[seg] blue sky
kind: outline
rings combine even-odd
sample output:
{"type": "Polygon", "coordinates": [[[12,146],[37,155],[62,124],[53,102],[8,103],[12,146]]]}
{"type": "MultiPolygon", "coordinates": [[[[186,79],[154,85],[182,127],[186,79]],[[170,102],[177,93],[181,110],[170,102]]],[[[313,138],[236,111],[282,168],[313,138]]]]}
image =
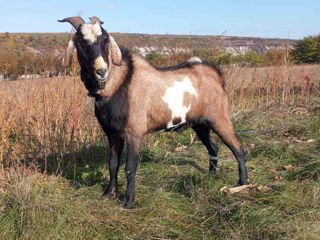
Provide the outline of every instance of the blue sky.
{"type": "Polygon", "coordinates": [[[71,16],[80,15],[88,22],[88,17],[95,15],[100,17],[105,22],[104,26],[109,32],[175,34],[218,35],[222,34],[228,36],[246,36],[301,39],[305,36],[320,34],[320,0],[247,0],[183,0],[163,0],[159,1],[137,0],[133,1],[127,0],[54,0],[50,1],[40,0],[2,0],[0,15],[0,32],[67,32],[71,30],[70,25],[60,23],[56,20],[71,16]]]}

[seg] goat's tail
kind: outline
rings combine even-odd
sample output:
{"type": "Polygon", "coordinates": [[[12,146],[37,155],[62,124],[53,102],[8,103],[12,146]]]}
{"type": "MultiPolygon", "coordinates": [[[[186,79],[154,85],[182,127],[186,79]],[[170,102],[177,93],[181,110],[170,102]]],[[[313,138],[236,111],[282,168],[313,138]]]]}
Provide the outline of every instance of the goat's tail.
{"type": "Polygon", "coordinates": [[[188,61],[188,62],[193,63],[203,63],[203,61],[198,57],[191,57],[188,61]]]}

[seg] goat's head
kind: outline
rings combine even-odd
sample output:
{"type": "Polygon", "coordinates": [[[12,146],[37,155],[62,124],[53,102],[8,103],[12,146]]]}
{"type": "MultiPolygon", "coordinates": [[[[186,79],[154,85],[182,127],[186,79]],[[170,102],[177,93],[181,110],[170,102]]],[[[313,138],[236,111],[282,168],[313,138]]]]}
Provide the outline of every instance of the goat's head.
{"type": "Polygon", "coordinates": [[[67,66],[71,64],[74,47],[77,49],[77,55],[81,70],[81,78],[90,94],[95,95],[98,90],[104,89],[106,83],[109,77],[111,69],[114,65],[119,66],[122,64],[122,59],[121,52],[119,48],[111,35],[108,34],[102,27],[103,22],[98,17],[91,17],[90,19],[92,23],[86,24],[81,17],[71,17],[61,20],[57,20],[60,22],[68,22],[77,30],[73,37],[69,42],[63,65],[67,66]]]}

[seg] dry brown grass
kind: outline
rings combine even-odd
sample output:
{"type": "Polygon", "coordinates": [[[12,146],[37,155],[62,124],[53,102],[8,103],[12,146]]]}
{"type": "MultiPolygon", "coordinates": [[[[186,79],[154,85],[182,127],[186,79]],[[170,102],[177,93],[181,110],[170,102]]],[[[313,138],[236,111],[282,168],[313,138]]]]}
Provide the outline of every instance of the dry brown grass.
{"type": "Polygon", "coordinates": [[[236,129],[263,129],[274,128],[281,124],[288,125],[285,129],[269,133],[240,135],[248,153],[249,180],[266,187],[265,191],[254,189],[233,195],[222,195],[219,190],[224,186],[233,186],[237,180],[237,164],[229,151],[221,144],[219,156],[221,169],[215,174],[207,174],[208,155],[201,143],[195,140],[193,131],[186,131],[181,135],[157,134],[147,136],[140,162],[137,178],[135,208],[124,211],[119,205],[126,183],[124,171],[119,171],[119,197],[110,201],[101,197],[102,185],[106,183],[107,172],[103,165],[107,155],[102,132],[93,114],[93,103],[78,77],[8,82],[0,82],[0,181],[0,239],[280,239],[318,239],[320,210],[319,197],[320,190],[319,127],[320,77],[318,65],[265,68],[225,68],[227,87],[236,129]],[[39,173],[38,169],[55,173],[63,173],[62,177],[39,173]],[[290,172],[282,169],[292,163],[294,167],[290,172]],[[80,184],[70,184],[74,178],[80,184]]]}
{"type": "Polygon", "coordinates": [[[93,115],[93,104],[92,100],[86,96],[86,92],[78,77],[67,77],[69,78],[43,79],[10,82],[4,81],[0,83],[0,160],[2,168],[5,166],[14,166],[17,164],[24,166],[26,162],[31,163],[39,159],[43,159],[46,171],[47,164],[47,156],[54,154],[54,161],[51,163],[57,171],[61,170],[61,159],[64,154],[73,152],[76,147],[85,147],[99,139],[102,133],[93,115]]]}
{"type": "MultiPolygon", "coordinates": [[[[98,125],[93,113],[93,100],[86,96],[86,91],[78,77],[67,77],[63,78],[29,80],[25,81],[0,82],[0,162],[1,168],[9,166],[17,166],[34,165],[40,162],[45,172],[49,167],[58,173],[63,167],[62,157],[66,154],[71,154],[71,159],[76,149],[86,148],[101,141],[103,134],[98,125]]],[[[292,104],[297,103],[308,104],[315,93],[319,95],[320,87],[320,70],[319,65],[306,65],[304,66],[288,66],[257,68],[228,67],[224,69],[231,106],[231,112],[236,113],[240,111],[256,109],[271,105],[292,104]]]]}
{"type": "Polygon", "coordinates": [[[255,109],[272,105],[293,104],[308,104],[314,94],[319,95],[320,93],[320,69],[319,65],[290,65],[286,66],[278,66],[255,68],[231,67],[227,67],[223,69],[226,74],[227,89],[232,112],[236,112],[246,110],[255,109]]]}

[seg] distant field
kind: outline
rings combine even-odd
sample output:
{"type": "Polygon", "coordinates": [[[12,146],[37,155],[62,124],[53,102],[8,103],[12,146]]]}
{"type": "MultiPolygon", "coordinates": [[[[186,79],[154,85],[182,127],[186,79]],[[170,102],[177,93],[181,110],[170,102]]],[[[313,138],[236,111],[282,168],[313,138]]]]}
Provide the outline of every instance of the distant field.
{"type": "Polygon", "coordinates": [[[224,67],[227,90],[231,107],[231,114],[237,135],[248,154],[249,181],[257,184],[254,188],[232,195],[220,194],[220,188],[235,186],[238,174],[236,162],[232,154],[224,145],[220,143],[219,170],[214,174],[208,174],[208,154],[191,130],[185,131],[182,135],[159,133],[145,136],[137,177],[136,205],[133,209],[125,210],[120,207],[120,201],[125,189],[125,176],[121,165],[119,196],[112,200],[105,199],[100,195],[109,178],[106,164],[108,157],[108,146],[93,113],[93,103],[78,77],[70,77],[0,82],[0,239],[320,239],[320,65],[293,65],[259,68],[224,67]]]}

